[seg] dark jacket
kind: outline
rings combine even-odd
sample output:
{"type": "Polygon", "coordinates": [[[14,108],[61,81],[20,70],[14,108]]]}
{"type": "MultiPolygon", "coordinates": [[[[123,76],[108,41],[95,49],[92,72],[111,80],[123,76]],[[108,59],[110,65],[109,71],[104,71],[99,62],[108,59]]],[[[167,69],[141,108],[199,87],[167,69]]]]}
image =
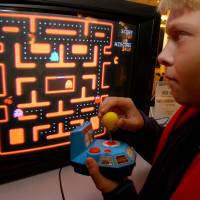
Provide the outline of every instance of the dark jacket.
{"type": "Polygon", "coordinates": [[[145,123],[144,129],[137,133],[131,133],[127,132],[116,134],[116,139],[121,139],[133,146],[140,155],[152,165],[150,172],[142,189],[138,195],[131,180],[127,180],[121,183],[120,186],[110,193],[103,194],[105,200],[139,200],[154,199],[162,200],[173,199],[177,200],[190,199],[200,199],[200,178],[197,184],[197,176],[194,175],[194,172],[200,174],[200,155],[199,151],[200,143],[200,114],[198,113],[193,116],[183,124],[177,128],[173,129],[170,133],[169,137],[166,139],[164,147],[155,161],[153,161],[160,138],[163,132],[163,128],[159,126],[155,120],[147,117],[143,113],[143,116],[145,123]],[[189,193],[190,189],[183,189],[178,187],[183,187],[190,184],[190,188],[196,188],[196,193],[189,193]],[[181,197],[180,191],[185,191],[185,196],[181,197]],[[193,173],[194,177],[190,176],[190,178],[186,178],[193,173]]]}

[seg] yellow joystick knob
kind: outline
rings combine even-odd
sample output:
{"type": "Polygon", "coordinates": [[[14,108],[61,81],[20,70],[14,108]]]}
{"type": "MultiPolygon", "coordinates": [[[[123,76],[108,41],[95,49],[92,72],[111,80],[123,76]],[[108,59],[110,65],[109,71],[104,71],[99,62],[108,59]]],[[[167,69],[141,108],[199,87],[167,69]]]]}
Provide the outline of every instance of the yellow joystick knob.
{"type": "Polygon", "coordinates": [[[117,122],[119,118],[117,114],[114,112],[107,112],[107,113],[103,115],[102,120],[103,125],[109,130],[112,130],[116,128],[116,122],[117,122]]]}

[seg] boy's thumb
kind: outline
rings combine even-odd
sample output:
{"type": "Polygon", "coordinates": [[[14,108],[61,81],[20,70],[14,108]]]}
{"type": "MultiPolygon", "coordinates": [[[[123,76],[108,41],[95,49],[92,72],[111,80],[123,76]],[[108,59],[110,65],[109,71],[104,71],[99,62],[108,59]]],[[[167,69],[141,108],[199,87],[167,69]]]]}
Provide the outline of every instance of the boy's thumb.
{"type": "Polygon", "coordinates": [[[99,169],[99,168],[96,162],[93,158],[89,157],[88,159],[87,157],[86,164],[86,165],[88,169],[89,173],[96,185],[97,185],[102,182],[103,177],[100,172],[99,169]]]}

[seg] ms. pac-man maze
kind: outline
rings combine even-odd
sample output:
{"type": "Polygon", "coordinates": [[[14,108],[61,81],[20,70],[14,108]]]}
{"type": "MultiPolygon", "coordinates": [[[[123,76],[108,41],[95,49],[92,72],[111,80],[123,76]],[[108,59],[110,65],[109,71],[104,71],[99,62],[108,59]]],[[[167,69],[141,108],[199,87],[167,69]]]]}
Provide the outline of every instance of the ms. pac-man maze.
{"type": "Polygon", "coordinates": [[[97,20],[90,18],[86,18],[57,15],[47,15],[35,13],[9,12],[0,12],[0,156],[4,156],[55,148],[68,145],[70,132],[78,125],[82,124],[86,120],[91,122],[97,136],[104,134],[104,129],[101,125],[97,116],[99,105],[103,98],[109,95],[110,84],[106,78],[106,74],[112,64],[112,60],[113,30],[114,26],[112,22],[104,20],[97,20]]]}

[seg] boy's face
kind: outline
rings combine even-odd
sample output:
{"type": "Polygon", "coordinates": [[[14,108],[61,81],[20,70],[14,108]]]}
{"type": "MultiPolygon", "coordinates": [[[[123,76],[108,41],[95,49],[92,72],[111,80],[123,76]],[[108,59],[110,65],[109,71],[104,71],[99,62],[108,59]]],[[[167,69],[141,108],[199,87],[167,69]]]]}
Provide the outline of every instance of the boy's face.
{"type": "Polygon", "coordinates": [[[159,56],[158,59],[160,63],[166,66],[166,77],[169,83],[169,85],[172,91],[172,94],[179,103],[181,104],[193,106],[200,106],[200,11],[190,11],[182,9],[183,10],[172,10],[169,17],[167,25],[167,32],[169,36],[167,44],[159,56]]]}

